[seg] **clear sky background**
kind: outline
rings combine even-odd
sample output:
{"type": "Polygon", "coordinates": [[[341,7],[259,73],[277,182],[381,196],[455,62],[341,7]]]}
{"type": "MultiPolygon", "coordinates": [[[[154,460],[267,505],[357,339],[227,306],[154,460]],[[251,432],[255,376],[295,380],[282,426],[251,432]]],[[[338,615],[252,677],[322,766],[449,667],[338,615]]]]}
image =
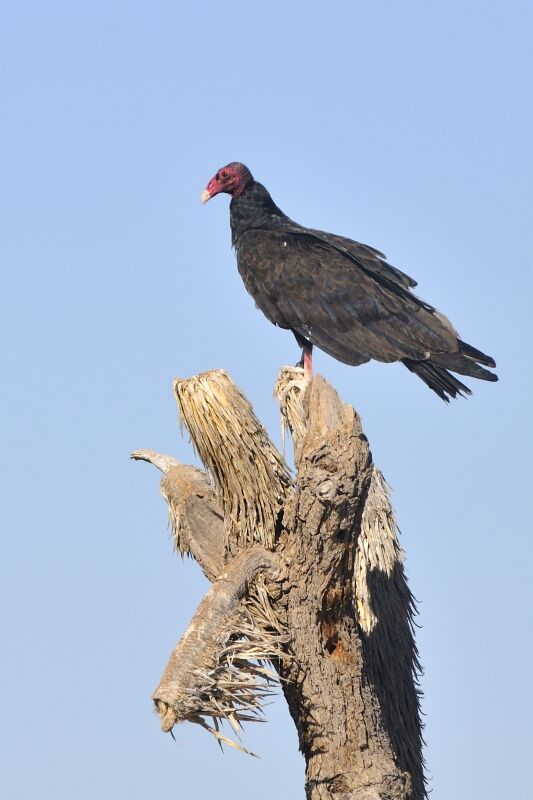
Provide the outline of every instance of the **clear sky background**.
{"type": "Polygon", "coordinates": [[[318,352],[314,364],[360,412],[376,461],[392,485],[411,588],[420,602],[418,641],[422,659],[428,771],[433,800],[524,800],[531,797],[531,403],[532,110],[531,105],[533,11],[528,2],[286,2],[23,2],[0,4],[0,187],[2,507],[1,795],[8,800],[186,798],[303,798],[303,766],[293,725],[282,699],[271,708],[267,725],[247,727],[245,742],[262,760],[220,749],[204,731],[188,724],[176,728],[177,744],[161,733],[149,699],[172,649],[207,587],[194,562],[180,562],[172,552],[156,469],[127,460],[131,449],[147,446],[194,462],[191,446],[179,433],[171,379],[223,366],[245,391],[278,444],[280,418],[271,396],[277,369],[299,358],[292,336],[267,323],[243,289],[231,250],[226,196],[201,207],[199,194],[216,169],[231,160],[243,160],[293,219],[375,245],[419,282],[419,294],[448,314],[467,341],[496,357],[500,383],[470,382],[475,396],[446,406],[400,365],[345,366],[318,352]]]}

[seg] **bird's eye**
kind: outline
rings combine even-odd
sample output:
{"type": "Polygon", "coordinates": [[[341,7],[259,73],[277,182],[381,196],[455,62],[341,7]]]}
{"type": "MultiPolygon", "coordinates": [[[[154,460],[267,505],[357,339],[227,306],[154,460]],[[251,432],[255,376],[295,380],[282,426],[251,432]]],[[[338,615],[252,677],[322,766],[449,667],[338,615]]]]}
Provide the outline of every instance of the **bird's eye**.
{"type": "Polygon", "coordinates": [[[221,174],[223,179],[226,179],[228,176],[228,172],[223,170],[221,174]]]}

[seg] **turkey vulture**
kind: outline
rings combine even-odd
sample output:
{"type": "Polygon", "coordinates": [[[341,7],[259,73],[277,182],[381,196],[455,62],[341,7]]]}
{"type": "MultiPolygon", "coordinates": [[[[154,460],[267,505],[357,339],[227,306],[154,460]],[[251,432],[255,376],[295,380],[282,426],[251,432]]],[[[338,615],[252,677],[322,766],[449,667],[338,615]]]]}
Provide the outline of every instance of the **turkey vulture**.
{"type": "Polygon", "coordinates": [[[460,339],[457,332],[445,316],[411,292],[417,281],[385,261],[385,256],[376,249],[341,236],[304,227],[288,218],[275,204],[266,188],[254,179],[248,168],[239,162],[233,162],[219,170],[209,182],[201,197],[204,203],[220,192],[231,194],[230,219],[233,246],[236,252],[238,268],[246,288],[259,308],[272,323],[293,332],[302,351],[301,364],[310,375],[312,349],[315,345],[340,361],[350,365],[359,365],[373,359],[383,362],[400,361],[444,400],[472,392],[450,372],[495,382],[498,376],[483,367],[496,367],[493,359],[460,339]]]}

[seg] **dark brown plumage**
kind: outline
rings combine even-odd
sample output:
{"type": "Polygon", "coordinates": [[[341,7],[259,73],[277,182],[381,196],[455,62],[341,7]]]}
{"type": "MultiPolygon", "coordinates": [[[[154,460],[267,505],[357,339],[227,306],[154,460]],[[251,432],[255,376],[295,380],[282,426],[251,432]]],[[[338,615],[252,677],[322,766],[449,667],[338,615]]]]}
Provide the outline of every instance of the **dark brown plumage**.
{"type": "Polygon", "coordinates": [[[400,361],[444,400],[472,392],[452,372],[494,382],[498,377],[483,367],[496,367],[493,359],[461,340],[448,319],[411,292],[417,282],[385,261],[385,256],[373,248],[334,234],[306,228],[291,220],[276,206],[265,187],[256,181],[244,165],[234,162],[217,171],[201,197],[204,202],[222,191],[231,195],[230,214],[232,241],[236,251],[238,268],[247,289],[259,308],[272,323],[292,331],[303,350],[303,360],[306,370],[310,370],[312,346],[317,346],[345,364],[358,365],[373,359],[383,362],[400,361]]]}

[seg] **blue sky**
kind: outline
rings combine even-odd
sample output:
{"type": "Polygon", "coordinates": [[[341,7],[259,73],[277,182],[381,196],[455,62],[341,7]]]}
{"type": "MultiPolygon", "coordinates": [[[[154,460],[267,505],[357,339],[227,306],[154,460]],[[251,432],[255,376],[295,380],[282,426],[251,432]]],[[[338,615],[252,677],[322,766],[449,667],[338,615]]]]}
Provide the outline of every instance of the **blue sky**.
{"type": "Polygon", "coordinates": [[[271,395],[277,369],[299,357],[291,336],[266,322],[242,287],[230,247],[227,199],[219,197],[203,209],[198,195],[217,168],[231,160],[245,161],[285,211],[298,221],[373,244],[419,281],[419,294],[448,314],[466,340],[497,358],[499,384],[471,383],[475,396],[445,406],[406,370],[393,364],[349,368],[318,352],[314,364],[361,413],[375,459],[392,485],[411,586],[420,603],[418,641],[422,659],[428,770],[433,800],[525,799],[529,790],[531,643],[530,411],[531,381],[531,41],[533,13],[526,2],[292,2],[286,4],[141,2],[51,2],[2,3],[0,23],[0,234],[2,358],[2,560],[2,710],[0,791],[9,800],[176,797],[302,797],[303,766],[291,720],[281,699],[271,708],[268,725],[247,727],[246,743],[262,760],[220,751],[208,735],[186,724],[176,730],[178,745],[161,733],[149,699],[170,653],[207,586],[193,562],[180,563],[172,553],[155,469],[128,461],[129,451],[147,446],[193,462],[191,447],[179,433],[170,380],[214,367],[225,367],[247,394],[277,443],[280,423],[271,395]]]}

